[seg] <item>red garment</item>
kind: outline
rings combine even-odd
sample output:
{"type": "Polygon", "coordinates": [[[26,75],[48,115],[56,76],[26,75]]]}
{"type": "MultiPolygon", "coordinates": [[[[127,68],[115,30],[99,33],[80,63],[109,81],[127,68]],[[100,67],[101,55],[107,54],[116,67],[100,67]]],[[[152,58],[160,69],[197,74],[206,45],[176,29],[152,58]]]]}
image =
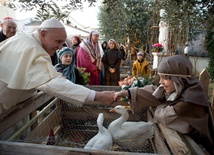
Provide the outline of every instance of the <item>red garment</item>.
{"type": "Polygon", "coordinates": [[[87,68],[86,69],[85,71],[90,73],[90,80],[89,85],[99,85],[100,83],[99,75],[100,71],[97,67],[96,65],[96,61],[92,62],[91,61],[89,54],[81,47],[79,47],[77,54],[77,67],[87,68]]]}

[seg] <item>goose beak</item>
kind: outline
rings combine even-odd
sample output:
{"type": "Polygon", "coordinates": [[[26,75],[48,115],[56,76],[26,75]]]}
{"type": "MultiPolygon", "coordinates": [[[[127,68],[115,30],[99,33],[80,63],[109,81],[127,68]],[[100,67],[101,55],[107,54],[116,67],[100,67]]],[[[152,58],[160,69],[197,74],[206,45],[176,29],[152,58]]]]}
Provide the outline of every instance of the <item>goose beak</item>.
{"type": "Polygon", "coordinates": [[[109,111],[112,112],[116,112],[116,110],[117,109],[113,108],[109,111]]]}

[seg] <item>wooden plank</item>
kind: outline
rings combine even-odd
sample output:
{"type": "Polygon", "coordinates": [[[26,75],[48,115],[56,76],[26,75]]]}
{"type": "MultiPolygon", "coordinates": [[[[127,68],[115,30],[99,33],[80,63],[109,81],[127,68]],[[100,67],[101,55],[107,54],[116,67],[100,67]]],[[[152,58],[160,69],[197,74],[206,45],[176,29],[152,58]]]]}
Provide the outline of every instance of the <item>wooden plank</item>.
{"type": "Polygon", "coordinates": [[[206,69],[203,69],[201,73],[199,75],[199,79],[201,82],[205,90],[206,94],[208,94],[209,87],[210,81],[210,77],[206,69]]]}
{"type": "MultiPolygon", "coordinates": [[[[163,135],[163,136],[166,140],[167,144],[168,144],[170,149],[171,149],[172,154],[181,155],[186,154],[184,155],[189,155],[191,154],[189,150],[184,142],[180,136],[177,132],[173,130],[163,126],[163,125],[159,123],[157,124],[159,129],[160,129],[160,131],[163,135]]],[[[152,115],[154,116],[154,108],[151,108],[149,109],[152,115]]]]}
{"type": "Polygon", "coordinates": [[[42,105],[49,100],[52,96],[39,92],[37,95],[30,99],[16,106],[17,108],[16,110],[6,114],[1,115],[0,120],[0,133],[4,132],[6,130],[28,115],[33,111],[42,105]]]}
{"type": "Polygon", "coordinates": [[[186,135],[184,135],[180,134],[181,138],[185,141],[185,143],[188,147],[192,155],[198,154],[201,155],[207,155],[208,153],[204,148],[204,150],[201,148],[199,146],[190,136],[186,135]]]}
{"type": "Polygon", "coordinates": [[[171,150],[173,154],[178,155],[190,155],[191,153],[184,142],[176,131],[170,129],[165,127],[161,124],[159,122],[158,126],[160,127],[161,131],[166,139],[167,143],[168,143],[171,150]]]}
{"type": "Polygon", "coordinates": [[[211,106],[212,116],[214,116],[214,89],[212,95],[211,106]]]}
{"type": "MultiPolygon", "coordinates": [[[[157,152],[154,153],[161,154],[170,154],[170,151],[167,146],[165,142],[164,138],[162,134],[159,130],[157,125],[155,123],[154,126],[154,137],[153,139],[155,148],[153,149],[157,152]]],[[[149,121],[153,121],[153,116],[149,108],[148,111],[148,119],[149,121]]]]}
{"type": "Polygon", "coordinates": [[[45,138],[49,135],[50,129],[54,129],[53,128],[58,126],[61,118],[62,117],[58,114],[60,114],[60,108],[56,107],[57,108],[53,110],[55,111],[53,111],[40,123],[38,127],[34,129],[31,133],[29,133],[25,140],[25,142],[41,143],[44,141],[44,137],[45,138]],[[36,141],[33,140],[37,139],[36,140],[36,141]]]}
{"type": "MultiPolygon", "coordinates": [[[[200,74],[199,79],[201,82],[206,92],[206,94],[208,94],[210,81],[210,77],[206,69],[204,69],[200,74]]],[[[211,119],[212,123],[212,127],[214,130],[214,104],[213,106],[214,102],[214,89],[213,91],[213,96],[212,94],[211,104],[209,108],[209,112],[211,119]]]]}
{"type": "Polygon", "coordinates": [[[90,85],[88,86],[84,86],[92,90],[99,91],[120,91],[121,89],[121,87],[119,86],[100,86],[94,85],[90,85]]]}
{"type": "Polygon", "coordinates": [[[4,112],[0,114],[0,121],[4,120],[6,118],[13,113],[17,111],[17,109],[19,109],[23,108],[23,105],[24,107],[27,103],[31,103],[40,98],[43,97],[43,102],[47,101],[46,100],[46,97],[50,97],[47,99],[49,100],[49,98],[52,98],[52,97],[42,92],[37,92],[39,93],[34,94],[32,97],[25,101],[15,105],[11,107],[11,108],[4,112]]]}
{"type": "Polygon", "coordinates": [[[111,151],[93,150],[87,150],[79,148],[64,147],[47,145],[38,144],[24,143],[12,142],[0,141],[0,154],[5,155],[148,155],[148,153],[133,153],[129,152],[111,151]]]}
{"type": "MultiPolygon", "coordinates": [[[[31,112],[30,115],[30,120],[34,118],[37,114],[37,110],[35,110],[31,112]]],[[[37,120],[31,127],[31,130],[35,129],[38,125],[38,124],[37,120]]]]}
{"type": "Polygon", "coordinates": [[[8,141],[15,141],[15,139],[16,139],[20,136],[28,129],[29,129],[29,127],[33,124],[45,113],[46,113],[47,110],[54,105],[55,105],[58,100],[56,97],[55,99],[44,108],[31,120],[27,123],[22,126],[19,130],[8,139],[8,141]]]}

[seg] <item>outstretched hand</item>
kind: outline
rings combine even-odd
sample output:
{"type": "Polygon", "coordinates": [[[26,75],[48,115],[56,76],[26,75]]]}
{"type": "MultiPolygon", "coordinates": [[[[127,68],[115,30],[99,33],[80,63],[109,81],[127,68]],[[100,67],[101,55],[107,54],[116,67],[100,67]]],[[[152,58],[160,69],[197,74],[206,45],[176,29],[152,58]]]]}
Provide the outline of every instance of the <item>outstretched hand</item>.
{"type": "Polygon", "coordinates": [[[118,91],[120,92],[115,92],[114,95],[114,101],[120,100],[121,96],[122,97],[128,96],[128,91],[118,91]]]}
{"type": "Polygon", "coordinates": [[[116,92],[112,91],[103,91],[101,92],[96,92],[96,95],[94,100],[97,101],[101,102],[106,105],[108,106],[112,104],[114,101],[114,93],[116,92]]]}

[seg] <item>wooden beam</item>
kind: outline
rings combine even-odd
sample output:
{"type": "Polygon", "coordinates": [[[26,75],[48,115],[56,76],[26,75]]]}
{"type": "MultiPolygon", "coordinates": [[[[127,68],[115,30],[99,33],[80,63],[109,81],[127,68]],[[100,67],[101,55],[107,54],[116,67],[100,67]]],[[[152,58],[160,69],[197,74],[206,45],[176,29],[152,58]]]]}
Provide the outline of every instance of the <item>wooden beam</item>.
{"type": "MultiPolygon", "coordinates": [[[[211,106],[212,116],[214,116],[214,91],[213,89],[212,95],[211,106]]],[[[214,120],[213,119],[213,121],[214,121],[214,120]]],[[[213,123],[214,125],[214,122],[213,123]]]]}
{"type": "Polygon", "coordinates": [[[40,123],[38,127],[33,130],[33,131],[29,133],[27,137],[25,138],[25,142],[39,143],[41,143],[45,140],[43,138],[48,136],[50,131],[50,129],[52,129],[57,126],[58,126],[61,118],[60,113],[60,109],[59,107],[55,107],[57,108],[53,110],[55,111],[53,111],[40,123]],[[34,139],[36,139],[37,137],[37,141],[35,142],[34,139]]]}
{"type": "Polygon", "coordinates": [[[41,92],[35,95],[35,96],[24,102],[17,105],[16,104],[16,109],[13,111],[8,112],[10,113],[4,113],[4,114],[0,116],[0,133],[4,132],[6,130],[17,123],[17,122],[21,120],[28,115],[33,111],[42,105],[50,99],[53,97],[51,96],[41,92]]]}
{"type": "Polygon", "coordinates": [[[203,69],[200,74],[199,76],[199,80],[200,80],[203,86],[206,93],[207,95],[208,93],[210,81],[210,77],[206,69],[203,69]]]}
{"type": "Polygon", "coordinates": [[[93,150],[87,150],[79,148],[64,147],[47,145],[39,144],[24,143],[14,142],[10,142],[0,141],[0,154],[7,155],[39,155],[37,154],[42,155],[148,155],[148,153],[133,153],[129,152],[111,151],[93,150]]]}
{"type": "Polygon", "coordinates": [[[192,155],[198,154],[199,155],[206,155],[209,153],[205,150],[207,149],[204,149],[200,148],[198,144],[189,136],[188,135],[184,135],[180,134],[181,138],[185,141],[185,143],[188,147],[192,155]]]}
{"type": "MultiPolygon", "coordinates": [[[[153,139],[154,143],[153,141],[155,148],[153,149],[157,152],[154,153],[161,154],[170,154],[170,152],[168,148],[166,142],[165,144],[165,139],[160,130],[159,130],[157,125],[155,123],[154,125],[154,139],[153,137],[154,141],[153,139]]],[[[153,115],[150,110],[149,108],[147,112],[148,116],[148,120],[150,121],[153,121],[153,115]]]]}
{"type": "Polygon", "coordinates": [[[176,131],[170,129],[165,127],[161,124],[158,124],[159,128],[160,126],[161,131],[166,139],[167,143],[168,143],[171,150],[173,154],[178,155],[191,155],[191,153],[184,142],[176,131]]]}
{"type": "MultiPolygon", "coordinates": [[[[158,128],[159,128],[161,133],[162,133],[164,138],[165,138],[168,145],[172,152],[172,154],[179,155],[191,155],[191,153],[187,147],[185,143],[177,132],[173,130],[163,126],[162,124],[158,123],[158,128]]],[[[154,110],[155,109],[151,108],[149,109],[152,115],[154,116],[154,110]]]]}
{"type": "Polygon", "coordinates": [[[16,139],[33,124],[40,118],[38,117],[40,117],[52,106],[57,103],[58,99],[56,97],[54,100],[45,107],[43,107],[45,108],[41,111],[32,119],[21,128],[13,135],[7,140],[9,141],[14,141],[16,139]]]}

